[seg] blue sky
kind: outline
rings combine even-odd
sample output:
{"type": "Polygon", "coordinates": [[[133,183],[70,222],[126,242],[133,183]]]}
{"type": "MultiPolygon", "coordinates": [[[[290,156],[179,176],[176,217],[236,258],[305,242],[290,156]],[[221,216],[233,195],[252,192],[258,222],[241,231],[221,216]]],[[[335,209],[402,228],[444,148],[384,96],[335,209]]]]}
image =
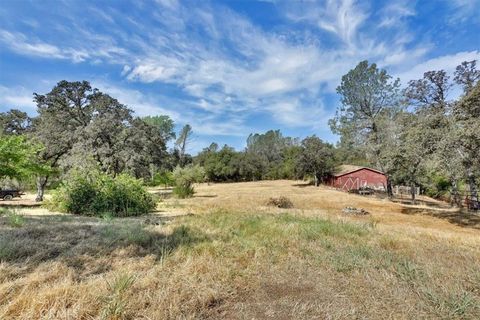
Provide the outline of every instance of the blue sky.
{"type": "Polygon", "coordinates": [[[95,87],[110,94],[140,115],[168,114],[179,126],[190,122],[195,134],[189,151],[194,153],[214,141],[242,149],[249,133],[280,128],[285,135],[300,137],[315,134],[330,142],[336,141],[327,124],[339,103],[335,90],[342,76],[363,59],[375,62],[405,83],[409,80],[420,78],[425,71],[443,69],[452,72],[459,63],[466,60],[480,59],[480,0],[384,1],[358,1],[350,0],[328,1],[184,1],[168,0],[146,1],[107,1],[53,0],[37,1],[3,0],[0,9],[0,111],[16,108],[35,114],[32,92],[46,93],[60,80],[88,80],[95,87]]]}

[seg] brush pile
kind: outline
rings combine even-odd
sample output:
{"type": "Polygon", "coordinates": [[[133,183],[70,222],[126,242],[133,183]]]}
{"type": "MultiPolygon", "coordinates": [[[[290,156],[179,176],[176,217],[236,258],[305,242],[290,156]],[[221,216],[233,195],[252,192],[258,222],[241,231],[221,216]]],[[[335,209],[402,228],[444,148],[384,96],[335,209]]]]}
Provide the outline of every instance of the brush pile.
{"type": "Polygon", "coordinates": [[[359,209],[354,207],[347,207],[343,208],[342,212],[349,215],[368,215],[369,213],[369,212],[363,209],[359,209]]]}
{"type": "Polygon", "coordinates": [[[288,198],[284,196],[281,196],[277,198],[270,198],[267,203],[268,206],[272,206],[280,208],[293,208],[293,204],[291,200],[288,198]]]}

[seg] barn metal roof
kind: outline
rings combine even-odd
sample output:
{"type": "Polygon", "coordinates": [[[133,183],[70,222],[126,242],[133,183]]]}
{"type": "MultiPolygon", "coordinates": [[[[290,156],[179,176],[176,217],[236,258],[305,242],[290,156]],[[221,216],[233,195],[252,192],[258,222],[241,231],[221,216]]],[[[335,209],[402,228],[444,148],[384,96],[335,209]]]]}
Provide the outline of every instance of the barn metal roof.
{"type": "Polygon", "coordinates": [[[358,171],[364,169],[369,170],[374,172],[379,173],[384,175],[384,173],[378,170],[366,167],[361,166],[349,165],[341,165],[340,167],[339,165],[339,170],[333,175],[336,177],[342,176],[346,174],[358,171]]]}

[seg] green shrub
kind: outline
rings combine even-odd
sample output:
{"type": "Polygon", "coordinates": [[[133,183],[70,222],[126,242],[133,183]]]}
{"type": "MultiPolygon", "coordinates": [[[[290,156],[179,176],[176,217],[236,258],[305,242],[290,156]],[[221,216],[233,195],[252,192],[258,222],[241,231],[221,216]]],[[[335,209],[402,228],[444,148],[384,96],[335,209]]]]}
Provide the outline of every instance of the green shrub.
{"type": "Polygon", "coordinates": [[[182,199],[189,198],[193,196],[195,192],[193,185],[178,185],[174,187],[173,192],[177,197],[182,199]]]}
{"type": "Polygon", "coordinates": [[[173,191],[179,198],[185,198],[193,196],[194,192],[193,184],[199,182],[203,182],[205,178],[205,170],[201,167],[197,165],[190,165],[183,168],[179,167],[176,168],[173,173],[173,177],[175,181],[175,187],[173,191]]]}
{"type": "Polygon", "coordinates": [[[25,218],[21,215],[18,214],[15,210],[11,210],[7,208],[0,207],[0,216],[4,216],[8,219],[6,221],[9,226],[12,227],[18,228],[23,226],[25,222],[25,218]]]}
{"type": "Polygon", "coordinates": [[[13,211],[8,213],[7,212],[8,221],[8,225],[15,228],[19,228],[23,226],[25,222],[25,218],[21,215],[17,214],[17,213],[13,211]]]}
{"type": "Polygon", "coordinates": [[[54,194],[51,201],[46,205],[51,209],[63,212],[67,212],[75,214],[103,216],[106,214],[110,214],[115,217],[135,216],[147,213],[155,208],[155,204],[152,197],[144,188],[141,181],[134,178],[126,174],[122,174],[116,177],[101,173],[93,173],[87,174],[75,172],[70,175],[62,185],[54,194]]]}
{"type": "Polygon", "coordinates": [[[151,186],[163,186],[166,188],[172,186],[174,186],[175,182],[173,177],[173,173],[168,171],[164,171],[162,172],[158,172],[154,174],[153,178],[145,183],[146,185],[151,186]]]}

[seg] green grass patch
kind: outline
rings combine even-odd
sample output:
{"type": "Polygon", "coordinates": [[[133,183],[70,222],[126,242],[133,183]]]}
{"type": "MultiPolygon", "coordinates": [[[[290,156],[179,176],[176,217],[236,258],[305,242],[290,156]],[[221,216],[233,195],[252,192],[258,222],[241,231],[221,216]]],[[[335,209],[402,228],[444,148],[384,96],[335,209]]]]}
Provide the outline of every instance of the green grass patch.
{"type": "Polygon", "coordinates": [[[11,211],[6,214],[7,220],[7,222],[9,226],[14,228],[18,228],[22,227],[25,223],[25,218],[14,211],[11,211]]]}

